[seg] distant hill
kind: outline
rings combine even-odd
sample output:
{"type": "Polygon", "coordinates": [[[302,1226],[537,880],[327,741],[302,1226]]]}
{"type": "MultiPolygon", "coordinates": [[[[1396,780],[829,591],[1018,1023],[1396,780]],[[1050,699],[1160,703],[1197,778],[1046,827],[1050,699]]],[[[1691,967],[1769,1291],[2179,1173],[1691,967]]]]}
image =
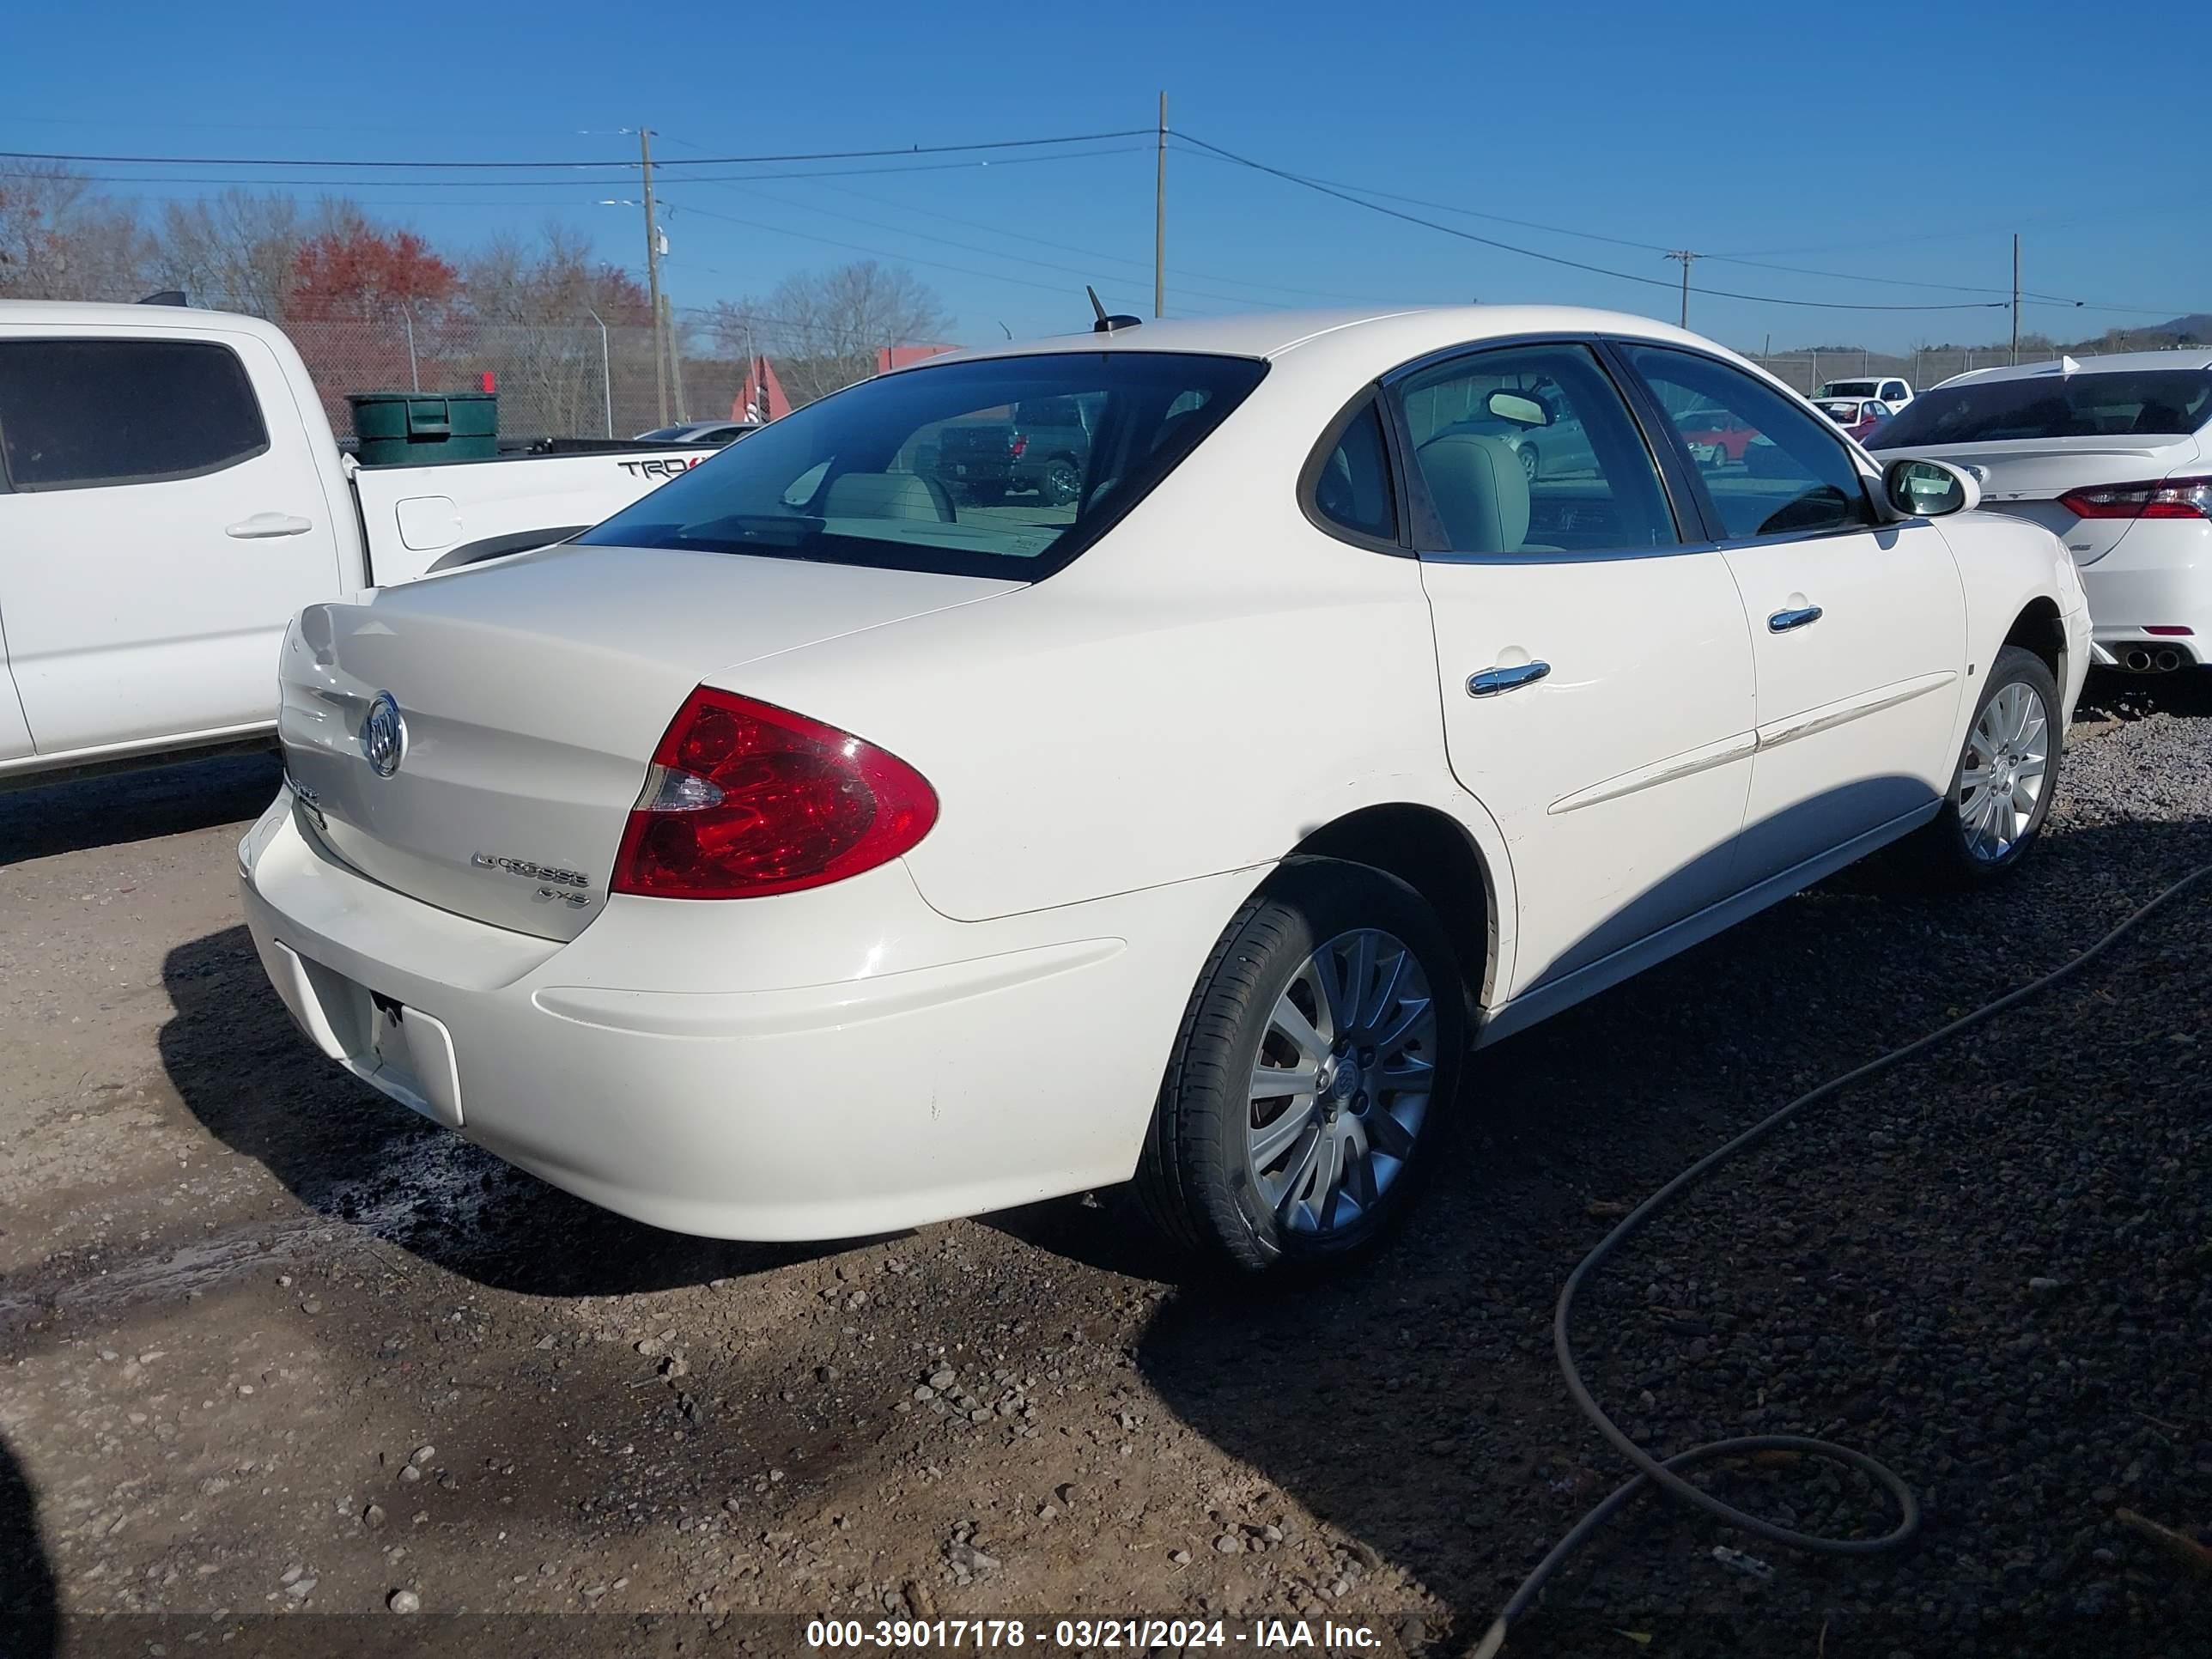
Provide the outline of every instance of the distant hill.
{"type": "Polygon", "coordinates": [[[2199,342],[2212,342],[2212,313],[2196,313],[2172,319],[2145,331],[2160,334],[2171,334],[2180,339],[2199,342]]]}

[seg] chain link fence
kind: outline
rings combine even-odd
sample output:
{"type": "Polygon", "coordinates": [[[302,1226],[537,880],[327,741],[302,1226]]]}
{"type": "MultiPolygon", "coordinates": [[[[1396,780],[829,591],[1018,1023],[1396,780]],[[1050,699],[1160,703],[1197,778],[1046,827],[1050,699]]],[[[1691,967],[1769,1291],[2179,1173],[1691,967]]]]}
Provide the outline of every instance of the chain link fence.
{"type": "MultiPolygon", "coordinates": [[[[500,398],[500,428],[502,438],[629,437],[663,423],[651,328],[644,325],[483,323],[465,319],[425,322],[401,313],[387,318],[289,321],[284,325],[313,378],[331,425],[343,436],[352,432],[348,393],[396,390],[443,392],[482,390],[487,375],[500,398]]],[[[747,367],[742,356],[723,357],[679,330],[666,395],[667,420],[728,418],[743,392],[747,367]]]]}
{"type": "MultiPolygon", "coordinates": [[[[1819,386],[1832,380],[1894,377],[1905,379],[1917,393],[1970,370],[2001,366],[2012,361],[2008,347],[1928,349],[1903,354],[1892,355],[1855,349],[1826,353],[1805,351],[1767,356],[1749,355],[1751,360],[1801,392],[1809,393],[1819,386]]],[[[2048,350],[2022,351],[2018,360],[2023,363],[2053,361],[2048,350]]]]}
{"type": "MultiPolygon", "coordinates": [[[[656,384],[652,329],[642,324],[479,322],[464,318],[425,321],[402,312],[381,318],[292,321],[284,325],[307,362],[334,429],[343,436],[352,431],[348,393],[402,389],[430,392],[480,390],[488,374],[500,396],[501,435],[510,439],[627,437],[663,423],[661,393],[656,384]]],[[[831,360],[824,348],[803,331],[750,331],[733,351],[719,350],[706,330],[679,327],[666,392],[667,421],[724,419],[741,411],[750,352],[765,354],[796,402],[865,369],[845,366],[827,377],[807,371],[831,360]]],[[[1902,377],[1920,392],[1956,374],[2008,362],[2007,347],[1929,349],[1898,355],[1853,350],[1753,356],[1753,360],[1802,393],[1833,380],[1902,377]]],[[[2051,361],[2050,352],[2021,353],[2021,362],[2051,361]]],[[[857,363],[848,350],[835,357],[841,367],[857,363]]]]}

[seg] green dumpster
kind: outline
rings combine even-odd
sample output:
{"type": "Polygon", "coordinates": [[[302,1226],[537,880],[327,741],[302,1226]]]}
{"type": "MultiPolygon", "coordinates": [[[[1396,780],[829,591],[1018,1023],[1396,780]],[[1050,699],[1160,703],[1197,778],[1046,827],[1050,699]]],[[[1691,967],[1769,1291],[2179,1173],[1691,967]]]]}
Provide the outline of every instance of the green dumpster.
{"type": "Polygon", "coordinates": [[[355,432],[359,441],[358,459],[365,465],[488,459],[497,456],[497,393],[479,392],[427,393],[396,391],[349,394],[355,432]]]}

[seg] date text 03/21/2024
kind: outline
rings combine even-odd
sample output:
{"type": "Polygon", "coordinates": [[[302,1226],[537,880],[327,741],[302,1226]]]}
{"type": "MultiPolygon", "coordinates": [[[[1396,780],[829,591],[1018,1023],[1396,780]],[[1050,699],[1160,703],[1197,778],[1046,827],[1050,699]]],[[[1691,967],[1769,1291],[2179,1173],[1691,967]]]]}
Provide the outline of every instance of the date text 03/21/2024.
{"type": "Polygon", "coordinates": [[[809,1649],[909,1650],[1039,1647],[1083,1650],[1166,1648],[1177,1652],[1198,1647],[1326,1650],[1375,1650],[1382,1644],[1370,1626],[1328,1620],[1263,1620],[1233,1625],[1223,1620],[1131,1619],[1062,1619],[1050,1622],[1018,1619],[941,1619],[932,1620],[811,1620],[805,1636],[809,1649]]]}

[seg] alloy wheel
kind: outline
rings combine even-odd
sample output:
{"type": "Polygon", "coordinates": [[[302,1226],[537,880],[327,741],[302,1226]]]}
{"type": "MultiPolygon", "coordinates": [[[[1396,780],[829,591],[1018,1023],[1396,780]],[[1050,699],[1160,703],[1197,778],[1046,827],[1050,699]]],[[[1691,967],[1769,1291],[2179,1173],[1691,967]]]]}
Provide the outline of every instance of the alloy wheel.
{"type": "Polygon", "coordinates": [[[1993,863],[2003,859],[2028,831],[2047,784],[2051,748],[2050,720],[2042,697],[2033,687],[2016,681],[2001,688],[1983,709],[1967,738],[1957,794],[1959,818],[1967,852],[1978,862],[1993,863]]]}
{"type": "Polygon", "coordinates": [[[1285,1231],[1313,1237],[1334,1233],[1370,1214],[1402,1174],[1427,1116],[1436,1071],[1437,1019],[1429,981],[1419,958],[1401,939],[1378,929],[1355,929],[1333,938],[1309,957],[1275,999],[1250,1080],[1246,1124],[1247,1165],[1258,1192],[1285,1231]]]}

